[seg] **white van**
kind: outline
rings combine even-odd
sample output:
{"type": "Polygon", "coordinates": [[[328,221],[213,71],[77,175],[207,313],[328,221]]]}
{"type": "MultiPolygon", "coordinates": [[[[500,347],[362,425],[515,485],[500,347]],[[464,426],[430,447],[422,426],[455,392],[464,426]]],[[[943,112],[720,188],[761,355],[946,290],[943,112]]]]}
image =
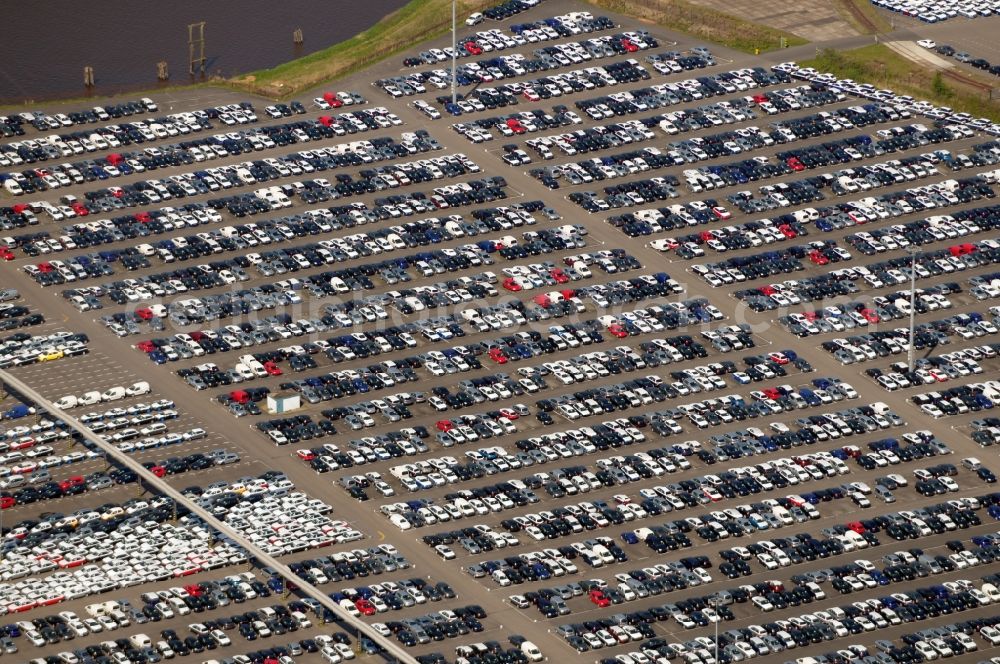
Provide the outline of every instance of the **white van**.
{"type": "Polygon", "coordinates": [[[68,410],[74,408],[78,405],[78,400],[76,396],[72,395],[67,395],[54,402],[55,407],[61,410],[68,410]]]}
{"type": "Polygon", "coordinates": [[[77,406],[85,406],[97,404],[101,401],[101,393],[97,391],[88,391],[77,399],[77,406]]]}
{"type": "Polygon", "coordinates": [[[134,634],[129,637],[130,642],[137,648],[144,648],[152,646],[152,642],[149,636],[140,632],[139,634],[134,634]]]}
{"type": "Polygon", "coordinates": [[[520,647],[522,653],[532,662],[537,662],[543,660],[544,656],[538,647],[533,643],[529,641],[523,641],[520,647]]]}
{"type": "Polygon", "coordinates": [[[109,402],[123,399],[126,395],[125,387],[117,386],[112,388],[111,388],[101,394],[100,398],[102,402],[109,402]]]}

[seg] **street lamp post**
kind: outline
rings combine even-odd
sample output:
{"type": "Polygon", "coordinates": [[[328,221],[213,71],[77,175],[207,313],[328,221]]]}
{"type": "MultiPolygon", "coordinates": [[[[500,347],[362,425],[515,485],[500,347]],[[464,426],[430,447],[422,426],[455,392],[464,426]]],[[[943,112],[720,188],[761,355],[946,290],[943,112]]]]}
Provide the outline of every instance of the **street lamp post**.
{"type": "Polygon", "coordinates": [[[457,11],[457,0],[452,0],[452,56],[451,79],[451,90],[452,104],[455,104],[457,100],[456,83],[457,37],[457,21],[456,17],[457,11]]]}
{"type": "Polygon", "coordinates": [[[714,631],[714,656],[715,664],[719,664],[719,623],[720,621],[718,613],[718,609],[720,598],[716,594],[712,599],[713,608],[715,612],[714,631]]]}
{"type": "Polygon", "coordinates": [[[912,373],[914,369],[915,354],[914,347],[915,325],[915,273],[916,257],[919,252],[918,248],[912,245],[906,248],[911,257],[911,264],[910,268],[911,272],[909,307],[910,305],[909,320],[908,355],[908,371],[912,373]]]}

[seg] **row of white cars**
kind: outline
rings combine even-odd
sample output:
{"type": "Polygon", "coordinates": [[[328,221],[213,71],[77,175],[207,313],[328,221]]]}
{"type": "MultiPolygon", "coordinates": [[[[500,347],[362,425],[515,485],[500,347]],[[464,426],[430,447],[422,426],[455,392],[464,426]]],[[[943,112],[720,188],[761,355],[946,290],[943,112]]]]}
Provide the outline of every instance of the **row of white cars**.
{"type": "Polygon", "coordinates": [[[871,0],[872,4],[878,7],[916,18],[926,23],[935,23],[957,18],[975,19],[1000,13],[1000,4],[994,0],[871,0]]]}
{"type": "Polygon", "coordinates": [[[144,395],[150,393],[150,384],[145,381],[138,381],[126,387],[122,386],[115,386],[103,391],[92,390],[80,395],[65,395],[53,403],[59,410],[68,410],[79,407],[88,406],[122,400],[126,398],[144,395]]]}

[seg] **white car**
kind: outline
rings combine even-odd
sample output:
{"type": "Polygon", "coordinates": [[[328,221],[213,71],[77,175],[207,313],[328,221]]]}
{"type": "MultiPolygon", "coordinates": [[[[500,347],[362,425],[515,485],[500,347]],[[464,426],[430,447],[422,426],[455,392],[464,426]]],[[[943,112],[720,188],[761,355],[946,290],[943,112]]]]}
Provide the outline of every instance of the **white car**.
{"type": "Polygon", "coordinates": [[[936,46],[936,42],[933,40],[927,39],[924,39],[917,41],[917,44],[925,48],[930,49],[934,49],[936,46]]]}

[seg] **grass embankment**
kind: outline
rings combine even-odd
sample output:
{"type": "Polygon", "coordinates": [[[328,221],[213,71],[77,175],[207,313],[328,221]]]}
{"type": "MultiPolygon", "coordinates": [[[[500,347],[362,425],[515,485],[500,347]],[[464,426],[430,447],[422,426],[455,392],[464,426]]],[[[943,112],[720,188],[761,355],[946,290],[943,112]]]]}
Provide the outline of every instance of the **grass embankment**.
{"type": "Polygon", "coordinates": [[[880,34],[889,32],[892,26],[868,0],[833,0],[833,4],[838,13],[861,34],[880,34]]]}
{"type": "Polygon", "coordinates": [[[808,43],[805,39],[791,33],[748,21],[715,9],[695,4],[686,0],[586,0],[593,5],[638,18],[651,21],[675,31],[686,33],[694,37],[749,53],[770,51],[781,48],[781,39],[785,39],[788,46],[796,46],[808,43]]]}
{"type": "MultiPolygon", "coordinates": [[[[274,98],[287,98],[329,80],[346,75],[406,49],[417,43],[440,35],[451,29],[451,3],[440,0],[412,0],[408,4],[385,17],[368,30],[328,48],[270,69],[253,72],[230,79],[228,83],[231,87],[274,98]]],[[[461,26],[469,13],[482,10],[496,3],[489,0],[458,0],[457,7],[458,20],[461,26]]]]}
{"type": "Polygon", "coordinates": [[[979,83],[968,74],[943,70],[936,70],[911,60],[893,51],[884,45],[879,44],[846,51],[823,50],[816,58],[800,62],[801,65],[832,73],[841,78],[848,78],[909,95],[979,117],[987,117],[996,122],[1000,122],[1000,104],[989,101],[989,85],[979,83]]]}

